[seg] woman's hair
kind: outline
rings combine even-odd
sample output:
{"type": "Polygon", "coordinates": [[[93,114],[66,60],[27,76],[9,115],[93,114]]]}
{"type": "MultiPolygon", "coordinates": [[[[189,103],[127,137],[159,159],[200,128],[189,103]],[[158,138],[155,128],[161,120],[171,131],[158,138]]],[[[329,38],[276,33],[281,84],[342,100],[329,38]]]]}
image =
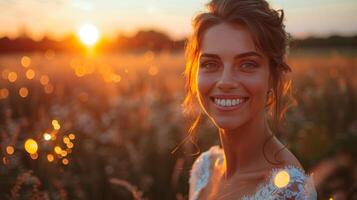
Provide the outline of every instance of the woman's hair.
{"type": "Polygon", "coordinates": [[[196,115],[194,122],[189,130],[189,137],[192,135],[199,122],[201,115],[201,110],[197,110],[197,77],[198,59],[203,37],[205,33],[210,27],[223,23],[244,25],[249,30],[251,34],[256,47],[268,56],[270,72],[272,80],[272,92],[269,96],[267,107],[272,119],[272,124],[274,132],[278,132],[278,126],[289,103],[286,99],[290,91],[290,85],[291,81],[286,80],[284,75],[291,70],[285,60],[285,56],[288,46],[289,36],[286,31],[283,23],[284,15],[283,10],[275,10],[269,7],[269,4],[264,0],[213,0],[207,4],[208,11],[198,14],[193,21],[193,32],[186,45],[186,58],[187,60],[185,72],[187,93],[183,105],[186,114],[196,115]]]}

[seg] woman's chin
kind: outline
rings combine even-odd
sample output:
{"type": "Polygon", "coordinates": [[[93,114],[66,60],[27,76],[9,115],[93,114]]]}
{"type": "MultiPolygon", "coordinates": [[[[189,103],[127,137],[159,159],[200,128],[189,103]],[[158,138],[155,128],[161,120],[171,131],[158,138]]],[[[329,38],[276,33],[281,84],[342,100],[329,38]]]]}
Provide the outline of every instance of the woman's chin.
{"type": "Polygon", "coordinates": [[[238,129],[241,125],[241,123],[235,120],[234,121],[232,120],[217,120],[217,118],[214,122],[214,124],[215,124],[217,128],[229,131],[230,130],[234,130],[238,129]]]}

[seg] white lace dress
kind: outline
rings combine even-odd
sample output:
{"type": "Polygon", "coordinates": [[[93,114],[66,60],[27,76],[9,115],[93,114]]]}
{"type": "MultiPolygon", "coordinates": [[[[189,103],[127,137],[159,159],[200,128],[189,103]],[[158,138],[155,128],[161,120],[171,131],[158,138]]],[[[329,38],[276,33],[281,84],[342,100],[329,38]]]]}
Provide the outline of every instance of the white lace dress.
{"type": "MultiPolygon", "coordinates": [[[[303,200],[317,200],[317,195],[316,190],[314,186],[312,175],[308,175],[301,169],[294,166],[284,166],[286,167],[272,169],[269,179],[258,187],[254,195],[248,196],[244,196],[241,200],[258,200],[262,199],[267,200],[282,200],[286,199],[303,200]],[[279,172],[283,171],[288,173],[289,179],[287,184],[283,187],[277,187],[273,180],[279,172]]],[[[212,171],[213,162],[217,161],[217,159],[224,160],[223,150],[218,147],[219,146],[214,146],[209,150],[201,154],[197,159],[193,165],[189,182],[190,184],[189,200],[198,200],[201,190],[206,187],[211,177],[212,171]]]]}

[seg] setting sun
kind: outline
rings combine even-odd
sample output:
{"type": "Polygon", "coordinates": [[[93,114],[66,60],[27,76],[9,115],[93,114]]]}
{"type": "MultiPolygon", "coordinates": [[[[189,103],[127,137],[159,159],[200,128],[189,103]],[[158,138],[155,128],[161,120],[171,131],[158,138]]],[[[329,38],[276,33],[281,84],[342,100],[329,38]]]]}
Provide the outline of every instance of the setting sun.
{"type": "Polygon", "coordinates": [[[82,42],[87,45],[90,46],[94,44],[98,41],[99,37],[99,32],[97,28],[92,24],[85,24],[81,26],[77,34],[82,42]]]}

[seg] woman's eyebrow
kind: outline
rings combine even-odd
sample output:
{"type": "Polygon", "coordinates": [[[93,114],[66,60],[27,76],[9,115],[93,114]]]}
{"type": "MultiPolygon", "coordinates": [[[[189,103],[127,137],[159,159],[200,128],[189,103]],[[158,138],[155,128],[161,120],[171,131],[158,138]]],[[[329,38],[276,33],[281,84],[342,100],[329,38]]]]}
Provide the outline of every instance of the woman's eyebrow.
{"type": "MultiPolygon", "coordinates": [[[[239,54],[238,54],[233,58],[238,59],[246,57],[255,56],[260,58],[264,57],[262,55],[254,51],[249,51],[251,52],[246,52],[239,54]]],[[[220,57],[219,56],[215,54],[204,53],[200,55],[200,58],[209,58],[220,59],[220,57]]]]}
{"type": "Polygon", "coordinates": [[[218,55],[214,54],[212,54],[204,53],[200,55],[200,58],[205,58],[203,57],[209,58],[220,59],[220,57],[218,55]]]}
{"type": "Polygon", "coordinates": [[[233,58],[238,59],[246,57],[255,56],[260,58],[264,57],[262,55],[254,51],[249,51],[251,52],[240,53],[242,54],[238,54],[233,58]]]}

